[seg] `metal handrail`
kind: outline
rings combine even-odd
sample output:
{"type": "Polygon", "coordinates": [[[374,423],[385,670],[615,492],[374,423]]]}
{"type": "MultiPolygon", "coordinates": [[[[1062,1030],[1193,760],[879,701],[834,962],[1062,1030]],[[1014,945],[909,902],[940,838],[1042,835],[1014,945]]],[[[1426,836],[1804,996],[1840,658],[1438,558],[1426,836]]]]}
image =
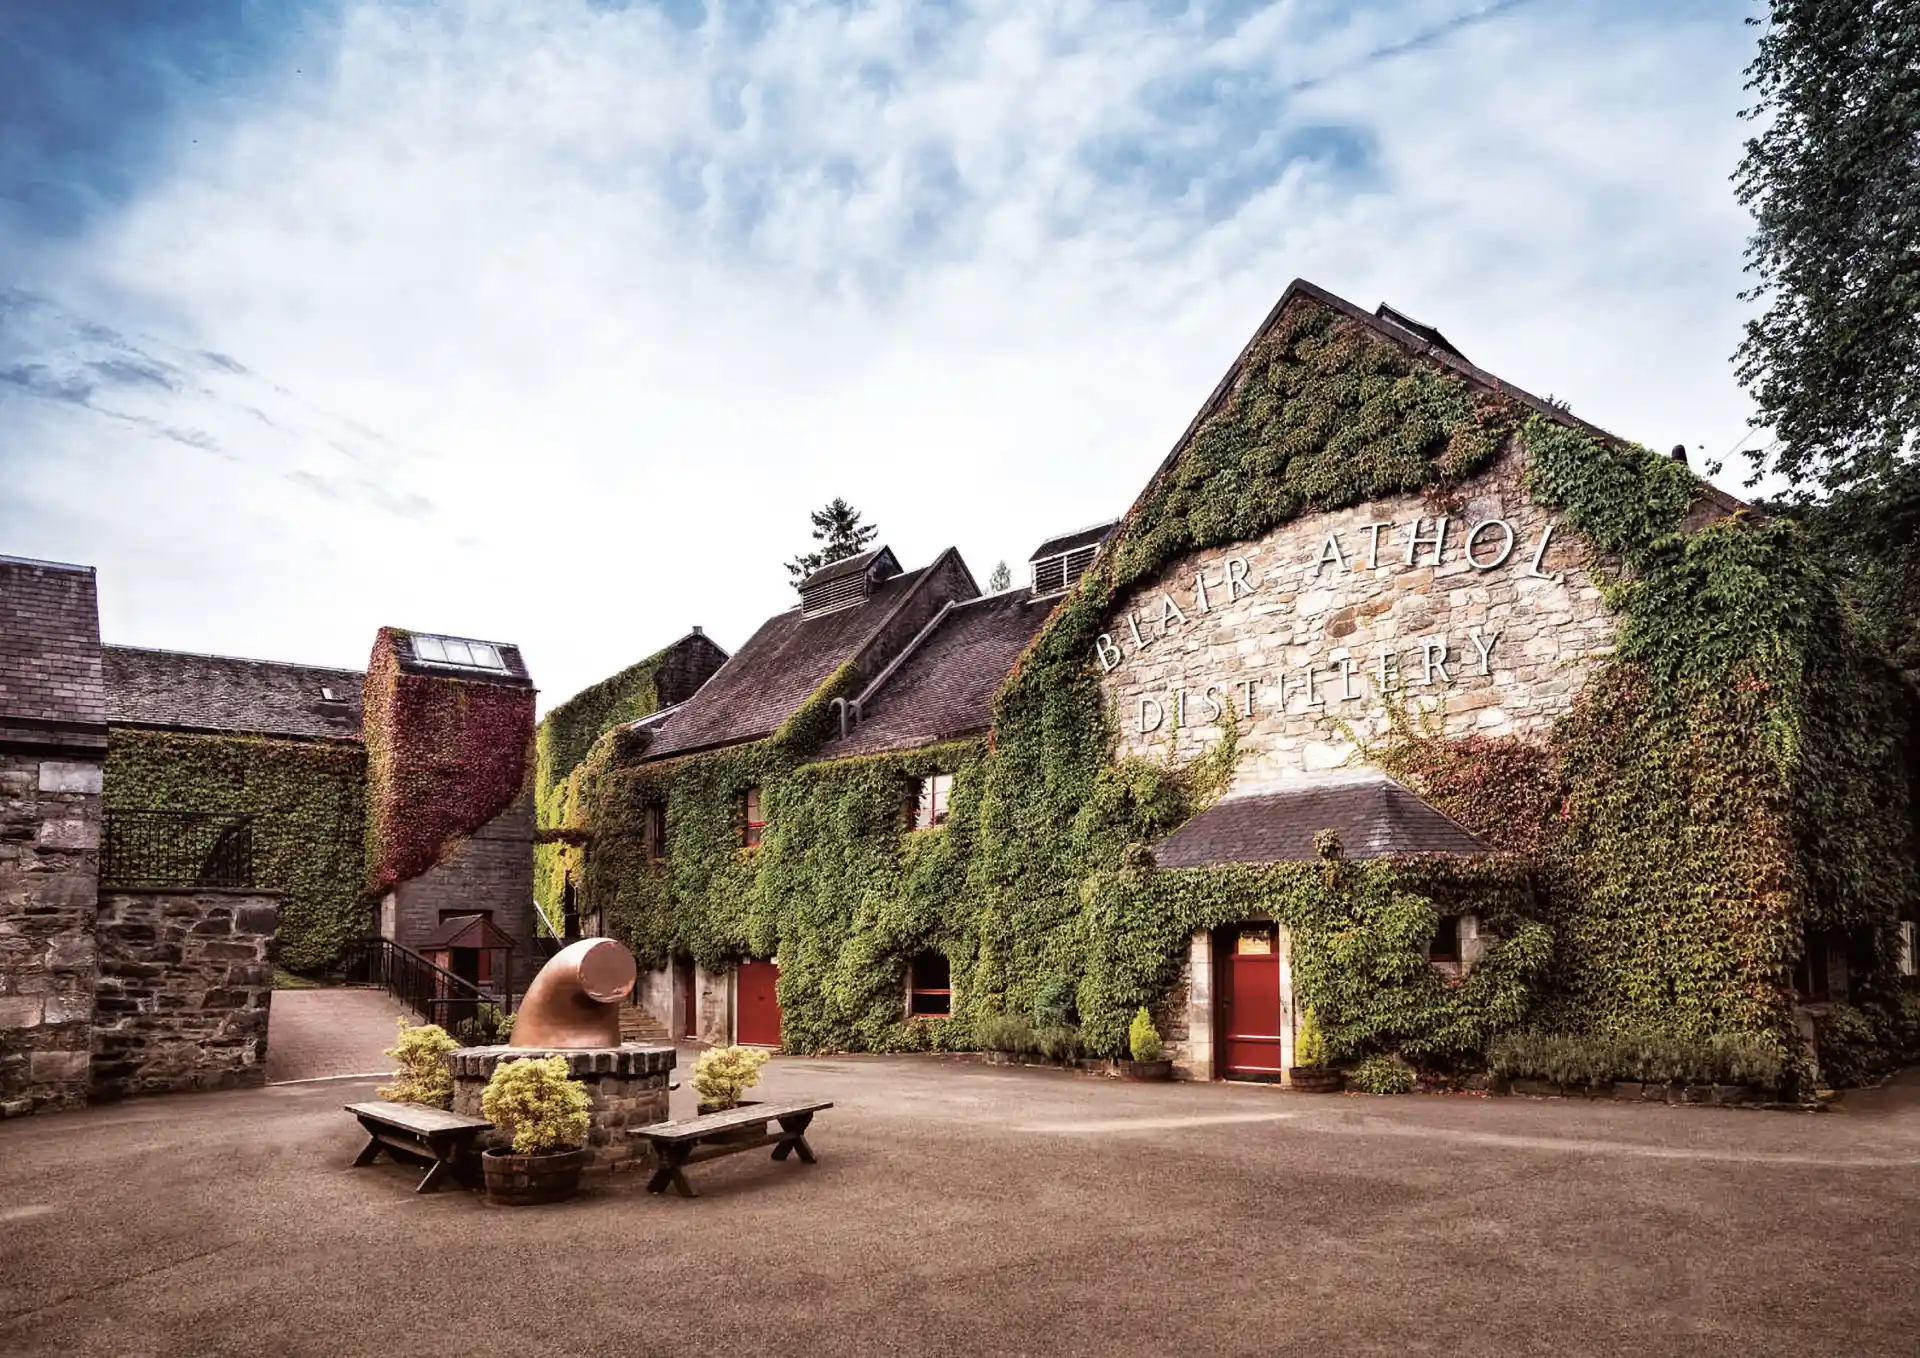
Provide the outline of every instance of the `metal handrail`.
{"type": "Polygon", "coordinates": [[[247,813],[111,808],[103,813],[104,832],[100,873],[103,885],[114,887],[251,889],[255,885],[253,844],[254,816],[247,813]]]}
{"type": "Polygon", "coordinates": [[[422,1018],[475,1045],[489,1045],[497,1039],[500,1020],[511,1012],[513,999],[510,979],[498,994],[487,991],[408,948],[387,938],[363,938],[350,943],[344,958],[344,978],[348,983],[378,985],[422,1018]]]}

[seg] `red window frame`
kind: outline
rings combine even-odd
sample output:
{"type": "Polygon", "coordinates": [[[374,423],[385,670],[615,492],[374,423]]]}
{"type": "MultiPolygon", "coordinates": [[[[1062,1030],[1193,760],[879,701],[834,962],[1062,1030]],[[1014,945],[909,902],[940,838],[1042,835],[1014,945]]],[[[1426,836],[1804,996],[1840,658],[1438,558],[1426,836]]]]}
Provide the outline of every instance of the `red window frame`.
{"type": "Polygon", "coordinates": [[[913,830],[936,828],[947,823],[950,813],[952,774],[939,773],[925,776],[915,781],[911,806],[910,824],[913,830]]]}
{"type": "Polygon", "coordinates": [[[756,786],[745,790],[742,800],[742,847],[756,847],[761,843],[765,824],[761,789],[756,786]]]}
{"type": "Polygon", "coordinates": [[[927,952],[914,957],[909,964],[908,1017],[931,1018],[948,1018],[952,1016],[951,962],[943,954],[936,952],[927,952]],[[930,987],[916,984],[921,978],[917,973],[923,959],[937,960],[946,972],[947,987],[930,987]],[[939,997],[942,1006],[937,1009],[922,1009],[921,1001],[922,996],[939,997]]]}

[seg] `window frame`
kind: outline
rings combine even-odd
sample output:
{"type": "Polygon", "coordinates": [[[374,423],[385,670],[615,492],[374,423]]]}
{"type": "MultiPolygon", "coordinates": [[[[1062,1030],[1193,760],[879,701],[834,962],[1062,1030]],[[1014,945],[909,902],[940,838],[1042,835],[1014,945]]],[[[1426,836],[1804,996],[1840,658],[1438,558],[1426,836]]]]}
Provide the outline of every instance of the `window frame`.
{"type": "Polygon", "coordinates": [[[757,848],[763,841],[766,824],[763,791],[760,785],[751,785],[740,793],[740,847],[744,849],[757,848]]]}
{"type": "Polygon", "coordinates": [[[1459,968],[1464,961],[1464,931],[1465,915],[1461,913],[1450,913],[1439,916],[1435,932],[1428,944],[1428,962],[1459,968]],[[1451,952],[1437,951],[1444,931],[1451,934],[1451,952]],[[1450,931],[1445,928],[1451,922],[1450,931]]]}
{"type": "Polygon", "coordinates": [[[952,1017],[954,992],[952,986],[951,959],[935,948],[914,955],[908,962],[906,1007],[908,1019],[948,1019],[952,1017]],[[915,974],[923,959],[937,959],[945,969],[947,984],[943,987],[923,986],[916,984],[921,978],[915,974]],[[919,1009],[918,1004],[921,996],[938,996],[944,998],[945,1009],[937,1012],[919,1009]]]}
{"type": "Polygon", "coordinates": [[[937,772],[920,776],[912,781],[908,809],[909,830],[915,832],[943,827],[950,821],[953,777],[951,773],[937,772]],[[922,819],[923,805],[926,809],[926,819],[922,819]]]}
{"type": "Polygon", "coordinates": [[[643,814],[643,851],[646,863],[657,864],[664,862],[667,856],[667,809],[665,801],[654,801],[646,804],[643,814]]]}

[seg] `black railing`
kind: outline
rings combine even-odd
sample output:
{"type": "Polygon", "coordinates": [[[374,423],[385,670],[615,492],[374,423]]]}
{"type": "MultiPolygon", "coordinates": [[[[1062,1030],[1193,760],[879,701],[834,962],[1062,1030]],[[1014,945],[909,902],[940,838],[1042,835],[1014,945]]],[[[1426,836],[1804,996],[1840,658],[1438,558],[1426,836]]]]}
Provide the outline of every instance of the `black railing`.
{"type": "Polygon", "coordinates": [[[491,993],[387,938],[358,939],[349,945],[344,961],[343,978],[347,983],[380,986],[427,1022],[435,1023],[466,1045],[489,1045],[497,1042],[501,1023],[511,1011],[511,989],[491,993]]]}
{"type": "Polygon", "coordinates": [[[247,889],[254,886],[253,817],[246,814],[175,811],[111,809],[105,812],[101,877],[103,886],[118,887],[247,889]]]}

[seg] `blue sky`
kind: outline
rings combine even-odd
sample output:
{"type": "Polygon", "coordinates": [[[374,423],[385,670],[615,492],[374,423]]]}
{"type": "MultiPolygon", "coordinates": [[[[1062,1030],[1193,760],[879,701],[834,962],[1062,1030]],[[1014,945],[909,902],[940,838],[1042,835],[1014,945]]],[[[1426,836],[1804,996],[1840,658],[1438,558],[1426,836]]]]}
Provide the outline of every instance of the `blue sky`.
{"type": "Polygon", "coordinates": [[[861,506],[908,565],[956,543],[980,577],[1044,537],[1121,511],[1289,280],[1302,275],[1370,309],[1382,300],[1440,328],[1476,362],[1623,435],[1720,458],[1746,437],[1749,406],[1731,376],[1746,221],[1727,184],[1746,128],[1735,116],[1754,35],[1740,0],[1408,0],[1356,6],[1334,0],[1017,0],[972,4],[568,0],[0,2],[0,552],[96,564],[109,641],[359,666],[384,622],[520,642],[550,703],[700,624],[730,648],[792,597],[780,561],[806,546],[806,510],[838,494],[861,506]]]}

